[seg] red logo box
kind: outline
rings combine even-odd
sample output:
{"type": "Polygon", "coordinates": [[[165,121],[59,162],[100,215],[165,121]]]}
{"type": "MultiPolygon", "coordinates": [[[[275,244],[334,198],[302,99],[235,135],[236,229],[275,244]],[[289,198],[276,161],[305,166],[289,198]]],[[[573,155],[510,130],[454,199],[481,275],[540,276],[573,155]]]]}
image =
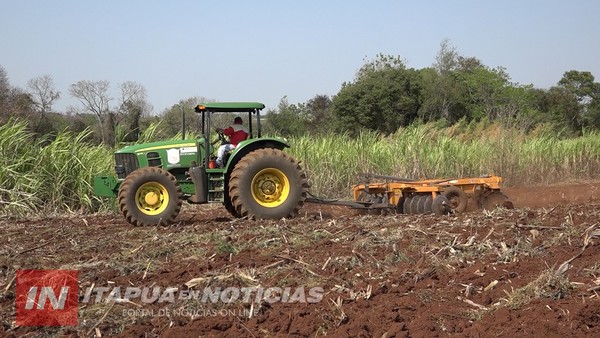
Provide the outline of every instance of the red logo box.
{"type": "Polygon", "coordinates": [[[74,270],[17,270],[16,279],[16,324],[20,326],[78,326],[78,271],[74,270]]]}

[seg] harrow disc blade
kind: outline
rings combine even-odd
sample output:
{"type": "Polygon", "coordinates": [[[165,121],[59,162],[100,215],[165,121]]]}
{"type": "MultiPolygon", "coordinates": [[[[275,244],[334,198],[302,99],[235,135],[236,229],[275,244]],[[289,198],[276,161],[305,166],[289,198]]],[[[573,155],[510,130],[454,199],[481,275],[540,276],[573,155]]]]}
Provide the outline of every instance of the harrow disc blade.
{"type": "Polygon", "coordinates": [[[418,209],[418,205],[421,196],[417,195],[415,195],[411,198],[411,202],[409,207],[410,211],[410,214],[419,214],[418,209]]]}
{"type": "Polygon", "coordinates": [[[425,198],[424,207],[424,213],[429,214],[433,212],[432,209],[432,207],[433,199],[431,195],[429,195],[425,198]]]}
{"type": "Polygon", "coordinates": [[[449,213],[449,208],[450,210],[449,203],[450,203],[448,199],[443,195],[438,195],[434,200],[433,198],[432,206],[432,210],[435,215],[445,215],[449,213]]]}
{"type": "Polygon", "coordinates": [[[509,209],[513,209],[514,207],[513,203],[511,202],[505,194],[499,191],[493,191],[482,199],[481,204],[481,208],[488,210],[492,210],[497,207],[501,207],[509,209]]]}

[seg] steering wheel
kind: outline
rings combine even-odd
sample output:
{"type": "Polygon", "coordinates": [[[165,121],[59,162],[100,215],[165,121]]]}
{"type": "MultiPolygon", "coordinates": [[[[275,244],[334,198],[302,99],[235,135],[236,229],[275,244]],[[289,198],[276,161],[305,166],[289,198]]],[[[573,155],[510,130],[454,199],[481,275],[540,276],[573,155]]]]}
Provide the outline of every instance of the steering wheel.
{"type": "Polygon", "coordinates": [[[228,144],[229,142],[226,137],[224,133],[223,134],[223,129],[219,128],[216,128],[215,130],[219,138],[212,143],[213,145],[216,143],[220,141],[223,144],[228,144]]]}

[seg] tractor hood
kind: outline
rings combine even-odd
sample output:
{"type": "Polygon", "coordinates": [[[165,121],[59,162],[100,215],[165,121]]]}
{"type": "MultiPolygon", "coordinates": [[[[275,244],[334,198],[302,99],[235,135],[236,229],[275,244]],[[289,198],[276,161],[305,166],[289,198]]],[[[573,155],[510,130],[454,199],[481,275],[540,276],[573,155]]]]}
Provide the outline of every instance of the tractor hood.
{"type": "Polygon", "coordinates": [[[176,148],[186,148],[191,147],[195,148],[198,142],[202,142],[203,139],[189,139],[185,140],[172,140],[156,142],[140,144],[136,145],[128,146],[120,149],[116,151],[117,154],[122,153],[141,153],[159,150],[162,150],[176,148]]]}

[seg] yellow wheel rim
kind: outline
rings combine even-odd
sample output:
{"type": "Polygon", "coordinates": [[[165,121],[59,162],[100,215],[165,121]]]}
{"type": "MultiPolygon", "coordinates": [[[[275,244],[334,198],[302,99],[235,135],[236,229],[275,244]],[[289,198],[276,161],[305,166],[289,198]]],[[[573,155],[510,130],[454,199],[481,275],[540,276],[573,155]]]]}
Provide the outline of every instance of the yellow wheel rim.
{"type": "Polygon", "coordinates": [[[138,208],[141,212],[147,215],[157,215],[165,211],[169,202],[169,195],[167,189],[161,184],[157,182],[148,182],[139,187],[136,192],[135,201],[138,208]]]}
{"type": "Polygon", "coordinates": [[[281,170],[274,168],[267,168],[258,172],[252,179],[251,188],[253,198],[261,206],[270,208],[277,207],[284,203],[288,198],[290,190],[290,185],[287,177],[281,170]]]}

